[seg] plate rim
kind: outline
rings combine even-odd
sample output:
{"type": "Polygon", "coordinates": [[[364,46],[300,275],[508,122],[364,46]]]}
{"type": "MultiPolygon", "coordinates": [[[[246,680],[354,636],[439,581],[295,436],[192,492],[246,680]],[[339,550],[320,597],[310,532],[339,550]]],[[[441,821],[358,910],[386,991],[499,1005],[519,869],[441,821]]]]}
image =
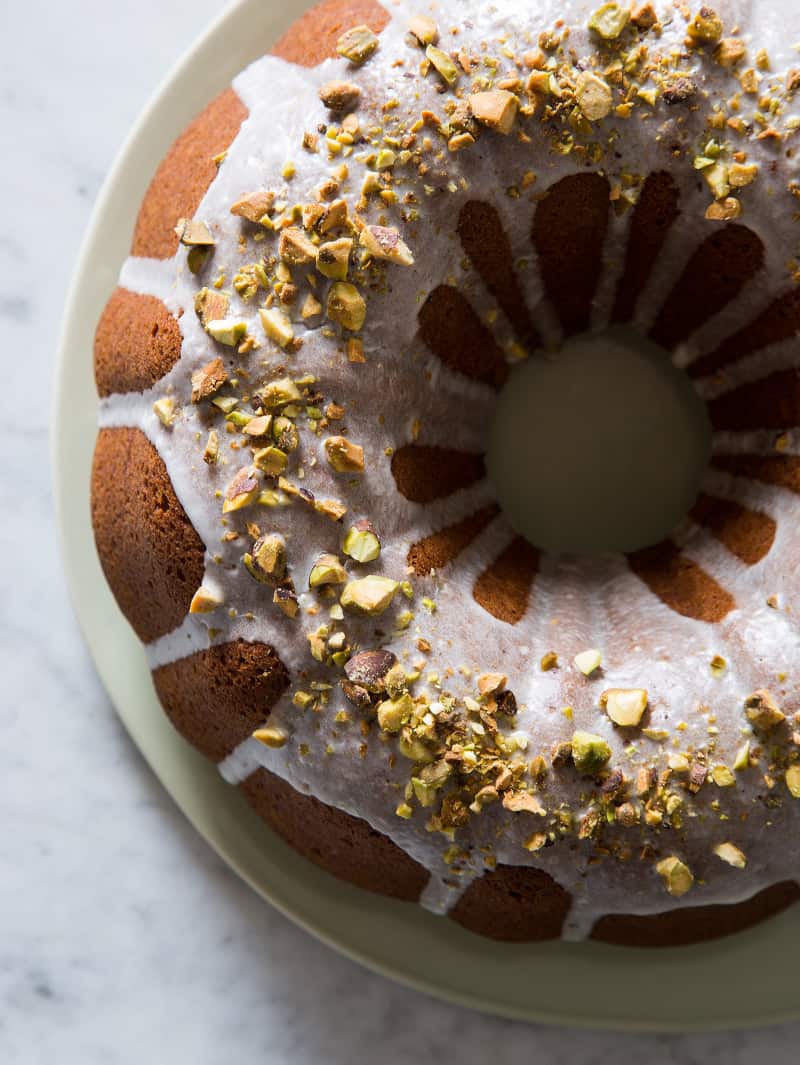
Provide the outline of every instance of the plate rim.
{"type": "MultiPolygon", "coordinates": [[[[252,25],[253,16],[278,8],[277,0],[234,0],[201,32],[163,78],[119,148],[95,204],[74,266],[61,324],[53,381],[50,453],[55,526],[72,606],[89,653],[116,713],[151,770],[192,826],[239,877],[285,916],[331,948],[375,972],[434,997],[478,1011],[518,1020],[583,1029],[662,1032],[711,1031],[780,1023],[800,1018],[800,1001],[752,1016],[742,1012],[739,1004],[731,1005],[730,1012],[699,1018],[618,1015],[600,1016],[489,1000],[480,993],[444,986],[423,972],[408,972],[353,944],[327,926],[323,916],[313,919],[297,910],[262,880],[202,819],[155,757],[142,734],[144,728],[135,720],[107,666],[86,593],[80,582],[81,565],[100,572],[92,536],[85,542],[87,510],[81,512],[68,486],[76,471],[69,458],[85,444],[83,434],[90,428],[92,443],[97,429],[93,418],[88,426],[67,416],[75,362],[80,358],[78,337],[85,328],[80,312],[93,262],[113,199],[144,142],[151,136],[163,142],[164,136],[153,133],[167,104],[187,111],[191,118],[192,103],[179,104],[180,93],[207,102],[210,80],[205,69],[204,93],[190,92],[187,87],[218,34],[234,34],[240,21],[252,25]]],[[[695,947],[655,950],[613,947],[593,943],[554,947],[578,958],[583,954],[627,959],[631,971],[656,967],[670,955],[689,960],[693,953],[725,952],[735,940],[764,938],[785,915],[734,937],[695,947]]],[[[174,741],[187,765],[187,774],[197,775],[201,788],[214,788],[210,777],[222,782],[215,768],[175,735],[174,741]]],[[[382,912],[399,905],[334,881],[330,892],[354,892],[359,907],[382,912]]],[[[150,677],[141,647],[131,631],[122,641],[136,661],[125,664],[134,679],[142,669],[150,677]]],[[[457,929],[451,922],[438,922],[450,926],[446,934],[464,937],[478,955],[498,949],[498,945],[457,929]]],[[[499,950],[546,956],[553,946],[504,944],[499,950]]],[[[114,624],[122,632],[128,626],[114,604],[114,624]]],[[[302,0],[288,22],[313,5],[310,0],[302,0]]],[[[223,784],[236,805],[244,803],[237,790],[223,784]]],[[[166,129],[165,149],[180,129],[166,129]]],[[[88,483],[84,483],[78,495],[88,504],[88,483]]],[[[319,875],[329,884],[328,874],[308,871],[303,880],[319,875]]],[[[414,922],[432,920],[420,908],[414,922]]],[[[112,273],[115,280],[121,262],[114,260],[112,273]]],[[[304,870],[314,870],[311,864],[300,858],[304,870]]],[[[135,219],[137,199],[127,221],[135,219]]],[[[242,67],[241,58],[233,66],[234,72],[242,67]]],[[[153,171],[145,166],[146,181],[153,171]]],[[[274,836],[280,847],[289,848],[274,836]]]]}

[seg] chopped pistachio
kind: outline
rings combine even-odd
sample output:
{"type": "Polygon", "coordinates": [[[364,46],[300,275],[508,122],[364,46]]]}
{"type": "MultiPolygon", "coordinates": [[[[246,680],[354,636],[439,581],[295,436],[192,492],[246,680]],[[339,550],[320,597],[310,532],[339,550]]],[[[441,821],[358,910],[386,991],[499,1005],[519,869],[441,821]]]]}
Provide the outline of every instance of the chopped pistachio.
{"type": "Polygon", "coordinates": [[[368,615],[381,615],[391,603],[399,586],[398,582],[379,575],[371,575],[363,578],[351,581],[345,586],[340,600],[343,607],[368,615]]]}
{"type": "Polygon", "coordinates": [[[730,842],[724,842],[715,847],[713,853],[723,861],[732,866],[739,869],[745,868],[746,864],[746,855],[736,846],[730,842]]]}
{"type": "Polygon", "coordinates": [[[547,651],[542,657],[540,661],[540,668],[544,673],[558,667],[558,657],[556,653],[552,651],[547,651]]]}
{"type": "Polygon", "coordinates": [[[196,293],[194,300],[194,307],[197,317],[204,329],[208,328],[209,321],[224,319],[228,313],[229,303],[228,295],[205,287],[196,293]]]}
{"type": "Polygon", "coordinates": [[[316,261],[317,247],[305,234],[300,228],[289,226],[282,231],[279,242],[279,255],[282,261],[290,266],[307,264],[316,261]]]}
{"type": "Polygon", "coordinates": [[[332,111],[352,110],[358,105],[361,95],[361,90],[359,86],[351,82],[337,80],[333,80],[320,87],[319,96],[323,104],[332,111]]]}
{"type": "Polygon", "coordinates": [[[297,596],[293,589],[284,587],[279,587],[275,589],[273,596],[273,603],[278,606],[284,615],[290,618],[296,617],[299,610],[299,605],[297,596]]]}
{"type": "Polygon", "coordinates": [[[162,425],[167,428],[172,426],[176,409],[175,400],[169,396],[164,396],[155,401],[152,408],[162,425]]]}
{"type": "Polygon", "coordinates": [[[663,879],[668,893],[675,897],[680,897],[688,892],[694,883],[694,879],[688,866],[675,856],[670,856],[663,859],[656,864],[656,870],[663,879]]]}
{"type": "Polygon", "coordinates": [[[340,36],[337,42],[337,53],[355,65],[361,65],[369,59],[378,47],[379,41],[377,37],[368,26],[362,24],[348,30],[340,36]]]}
{"type": "Polygon", "coordinates": [[[191,273],[196,275],[201,272],[209,258],[212,248],[200,246],[190,247],[188,252],[186,262],[191,273]]]}
{"type": "Polygon", "coordinates": [[[254,452],[253,461],[256,467],[269,476],[277,476],[285,471],[288,465],[288,457],[282,450],[271,445],[254,452]]]}
{"type": "Polygon", "coordinates": [[[722,21],[713,9],[703,6],[688,24],[687,31],[689,38],[696,43],[714,43],[722,39],[723,25],[722,21]]]}
{"type": "Polygon", "coordinates": [[[344,280],[347,275],[353,243],[352,239],[343,237],[333,241],[322,243],[317,250],[316,265],[320,273],[329,278],[336,280],[344,280]]]}
{"type": "Polygon", "coordinates": [[[736,188],[744,187],[752,183],[758,175],[758,164],[745,164],[733,163],[729,169],[728,177],[731,187],[736,188]]]}
{"type": "Polygon", "coordinates": [[[259,317],[266,336],[282,348],[286,348],[294,338],[294,334],[291,322],[287,315],[281,310],[277,308],[260,308],[259,317]]]}
{"type": "Polygon", "coordinates": [[[189,609],[189,614],[205,614],[213,612],[223,604],[223,599],[205,586],[201,586],[195,593],[191,601],[189,609]]]}
{"type": "Polygon", "coordinates": [[[277,534],[269,533],[261,536],[255,541],[250,552],[243,557],[244,564],[250,574],[260,583],[279,584],[285,579],[287,571],[286,551],[284,540],[277,534]]]}
{"type": "Polygon", "coordinates": [[[576,83],[576,97],[584,117],[590,122],[598,121],[604,118],[610,113],[612,105],[612,90],[606,81],[597,75],[588,71],[584,71],[579,74],[576,83]]]}
{"type": "Polygon", "coordinates": [[[219,457],[219,438],[218,433],[214,430],[210,430],[203,453],[204,462],[210,465],[216,464],[219,457]]]}
{"type": "Polygon", "coordinates": [[[243,428],[243,432],[248,436],[258,438],[265,436],[270,433],[272,422],[272,415],[267,414],[253,417],[249,419],[243,428]]]}
{"type": "Polygon", "coordinates": [[[367,225],[362,228],[359,238],[360,243],[374,258],[386,260],[399,265],[409,266],[414,263],[413,255],[396,228],[376,225],[367,225]]]}
{"type": "Polygon", "coordinates": [[[579,730],[573,733],[571,747],[573,762],[580,773],[593,774],[600,770],[609,760],[611,756],[611,750],[609,746],[600,736],[579,730]]]}
{"type": "Polygon", "coordinates": [[[446,84],[452,86],[458,79],[458,70],[454,62],[448,54],[433,44],[429,44],[426,48],[426,57],[442,78],[446,84]]]}
{"type": "Polygon", "coordinates": [[[288,733],[280,727],[267,726],[256,730],[252,733],[252,737],[266,746],[274,749],[283,747],[288,742],[288,733]]]}
{"type": "Polygon", "coordinates": [[[195,219],[180,218],[175,228],[175,232],[181,244],[188,247],[200,246],[205,247],[210,247],[216,244],[206,223],[195,219]]]}
{"type": "Polygon", "coordinates": [[[384,700],[378,706],[376,711],[379,725],[383,731],[393,733],[399,732],[414,711],[414,704],[410,695],[405,692],[395,698],[384,700]]]}
{"type": "MultiPolygon", "coordinates": [[[[296,383],[290,377],[282,377],[268,383],[259,390],[259,396],[264,407],[270,410],[279,409],[293,403],[300,401],[302,397],[296,383]]],[[[277,418],[273,424],[274,430],[278,420],[277,418]]]]}
{"type": "Polygon", "coordinates": [[[347,572],[337,557],[331,554],[322,554],[314,563],[309,575],[309,588],[314,588],[334,584],[343,584],[347,582],[348,576],[347,572]]]}
{"type": "Polygon", "coordinates": [[[511,132],[517,115],[519,104],[518,98],[512,93],[505,90],[498,89],[469,94],[468,101],[470,110],[474,118],[483,125],[500,133],[506,135],[511,132]]]}
{"type": "Polygon", "coordinates": [[[613,40],[619,37],[627,26],[630,16],[630,10],[615,2],[602,4],[591,16],[588,23],[588,28],[596,33],[605,40],[613,40]]]}
{"type": "Polygon", "coordinates": [[[583,674],[587,676],[600,667],[602,662],[602,655],[600,651],[596,649],[588,649],[575,655],[573,661],[577,669],[583,674]]]}
{"type": "Polygon", "coordinates": [[[600,703],[604,708],[608,716],[615,724],[625,727],[631,727],[639,725],[648,703],[648,692],[644,689],[609,689],[601,694],[600,703]]]}
{"type": "Polygon", "coordinates": [[[347,282],[337,281],[330,288],[327,298],[327,315],[329,319],[338,323],[346,329],[356,332],[362,328],[366,315],[366,304],[355,286],[347,282]]]}
{"type": "Polygon", "coordinates": [[[305,298],[301,310],[301,317],[305,320],[321,314],[323,309],[322,305],[312,292],[308,292],[305,298]]]}
{"type": "Polygon", "coordinates": [[[734,197],[728,197],[711,203],[706,210],[705,215],[706,220],[721,221],[729,221],[738,218],[742,212],[741,202],[734,197]]]}
{"type": "Polygon", "coordinates": [[[192,374],[191,381],[191,401],[196,404],[216,394],[227,381],[228,377],[221,359],[217,357],[192,374]]]}
{"type": "Polygon", "coordinates": [[[268,216],[272,209],[275,197],[273,191],[261,190],[246,194],[232,204],[230,208],[230,213],[254,223],[260,223],[268,216]]]}
{"type": "Polygon", "coordinates": [[[711,772],[711,778],[718,787],[729,787],[735,785],[735,776],[732,770],[727,765],[715,765],[711,772]]]}
{"type": "Polygon", "coordinates": [[[226,346],[235,347],[243,340],[247,332],[246,322],[223,319],[209,321],[206,325],[206,330],[213,339],[226,346]]]}
{"type": "Polygon", "coordinates": [[[800,798],[800,764],[792,764],[785,770],[785,782],[792,797],[796,799],[800,798]]]}
{"type": "Polygon", "coordinates": [[[713,53],[713,57],[718,64],[724,67],[731,67],[735,65],[744,58],[746,51],[744,43],[739,38],[723,38],[715,47],[713,53]]]}
{"type": "Polygon", "coordinates": [[[344,538],[342,548],[344,554],[360,563],[367,563],[375,560],[380,556],[381,546],[380,541],[370,522],[365,519],[357,522],[349,529],[344,538]]]}
{"type": "Polygon", "coordinates": [[[754,692],[745,699],[746,717],[753,723],[755,727],[766,732],[770,731],[785,720],[785,716],[779,707],[770,691],[763,688],[754,692]]]}
{"type": "Polygon", "coordinates": [[[324,443],[325,452],[329,464],[336,472],[345,473],[359,473],[364,471],[364,453],[362,447],[353,443],[343,436],[333,436],[327,438],[324,443]]]}
{"type": "Polygon", "coordinates": [[[439,31],[436,22],[428,16],[422,15],[414,15],[409,22],[409,29],[411,33],[421,45],[425,46],[437,43],[439,38],[439,31]]]}
{"type": "Polygon", "coordinates": [[[244,467],[238,471],[226,489],[223,507],[223,513],[227,513],[241,509],[254,503],[258,497],[260,490],[260,483],[254,466],[244,467]]]}

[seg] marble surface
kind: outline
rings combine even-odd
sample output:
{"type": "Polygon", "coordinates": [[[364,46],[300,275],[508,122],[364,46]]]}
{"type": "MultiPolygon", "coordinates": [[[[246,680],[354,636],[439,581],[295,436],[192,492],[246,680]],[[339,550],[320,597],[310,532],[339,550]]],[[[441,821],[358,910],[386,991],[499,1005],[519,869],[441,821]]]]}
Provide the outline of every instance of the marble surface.
{"type": "Polygon", "coordinates": [[[6,365],[0,397],[0,501],[5,519],[0,525],[0,631],[2,767],[0,771],[0,1061],[13,1065],[132,1065],[139,1062],[204,1065],[241,1060],[294,1065],[341,1065],[380,1060],[383,1065],[520,1061],[604,1065],[620,1060],[683,1065],[712,1061],[733,1065],[786,1065],[799,1059],[800,1024],[745,1033],[684,1036],[630,1036],[511,1024],[438,1003],[365,972],[298,930],[237,880],[183,820],[127,738],[93,671],[73,618],[54,541],[48,458],[50,383],[60,316],[81,237],[105,174],[129,125],[190,37],[219,7],[217,0],[139,0],[136,5],[87,0],[56,3],[3,4],[5,57],[0,70],[0,126],[4,148],[0,179],[0,345],[6,365]]]}

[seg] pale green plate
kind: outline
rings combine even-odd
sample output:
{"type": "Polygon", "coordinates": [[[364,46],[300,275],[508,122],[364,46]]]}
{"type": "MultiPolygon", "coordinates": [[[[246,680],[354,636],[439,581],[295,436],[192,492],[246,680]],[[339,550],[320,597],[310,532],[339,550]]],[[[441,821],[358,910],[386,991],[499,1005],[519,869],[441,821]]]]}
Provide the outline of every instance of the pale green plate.
{"type": "Polygon", "coordinates": [[[141,646],[119,612],[103,578],[94,546],[89,514],[89,474],[95,434],[96,403],[91,366],[93,328],[126,254],[136,209],[152,172],[177,132],[242,66],[264,52],[298,10],[269,0],[243,0],[228,10],[190,50],[157,94],[130,137],[103,189],[84,246],[66,310],[56,383],[53,450],[56,508],[68,577],[77,614],[100,675],[128,731],[162,782],[200,833],[251,886],[293,920],[335,948],[382,973],[461,1004],[518,1018],[582,1026],[674,1030],[756,1025],[800,1016],[796,969],[800,906],[752,931],[707,946],[648,952],[590,944],[504,945],[482,940],[412,905],[383,900],[337,882],[296,855],[263,825],[234,788],[225,785],[215,770],[177,736],[162,713],[153,692],[141,646]]]}

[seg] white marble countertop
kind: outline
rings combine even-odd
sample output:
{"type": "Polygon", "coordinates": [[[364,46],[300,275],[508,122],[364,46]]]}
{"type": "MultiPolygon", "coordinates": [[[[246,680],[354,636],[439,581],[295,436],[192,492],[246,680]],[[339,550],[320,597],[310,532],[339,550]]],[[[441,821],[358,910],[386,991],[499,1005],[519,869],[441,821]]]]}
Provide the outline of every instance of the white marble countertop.
{"type": "Polygon", "coordinates": [[[218,0],[140,0],[134,5],[95,0],[3,4],[4,59],[0,72],[0,125],[3,147],[0,187],[0,339],[5,369],[0,397],[0,497],[4,519],[0,524],[0,631],[2,768],[0,774],[0,1061],[7,1065],[130,1065],[141,1062],[206,1065],[241,1061],[296,1065],[472,1063],[544,1062],[595,1065],[618,1062],[787,1065],[800,1059],[800,1025],[743,1033],[690,1036],[629,1036],[538,1027],[482,1017],[405,990],[335,955],[263,903],[219,861],[173,806],[123,731],[95,675],[68,603],[54,536],[48,464],[49,406],[55,344],[70,273],[99,187],[130,124],[189,39],[219,7],[218,0]]]}

